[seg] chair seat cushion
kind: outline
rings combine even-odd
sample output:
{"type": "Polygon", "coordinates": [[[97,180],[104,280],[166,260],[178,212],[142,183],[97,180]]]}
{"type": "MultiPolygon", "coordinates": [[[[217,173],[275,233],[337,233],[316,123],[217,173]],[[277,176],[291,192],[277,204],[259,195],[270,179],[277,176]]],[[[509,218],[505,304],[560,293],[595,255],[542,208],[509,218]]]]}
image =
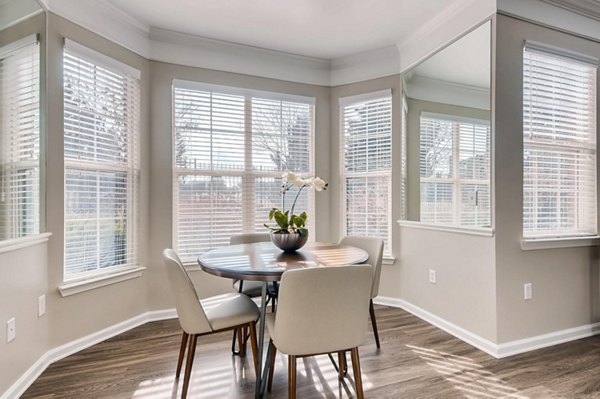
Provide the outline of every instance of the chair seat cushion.
{"type": "MultiPolygon", "coordinates": [[[[260,297],[262,294],[262,282],[258,281],[244,281],[242,288],[242,293],[250,297],[260,297]]],[[[236,280],[233,285],[236,292],[239,292],[239,288],[240,280],[236,280]]]]}
{"type": "Polygon", "coordinates": [[[209,298],[201,301],[203,307],[213,330],[219,330],[255,321],[259,318],[260,311],[257,305],[249,298],[245,295],[232,293],[209,298]]]}

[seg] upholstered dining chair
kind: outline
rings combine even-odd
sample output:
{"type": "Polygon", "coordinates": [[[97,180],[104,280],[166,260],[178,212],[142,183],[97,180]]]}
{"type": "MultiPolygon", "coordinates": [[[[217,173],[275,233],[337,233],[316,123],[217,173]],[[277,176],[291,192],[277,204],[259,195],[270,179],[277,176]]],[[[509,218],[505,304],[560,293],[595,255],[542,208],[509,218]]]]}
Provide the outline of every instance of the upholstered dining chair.
{"type": "MultiPolygon", "coordinates": [[[[230,245],[246,244],[264,242],[270,242],[270,233],[242,233],[240,234],[235,234],[230,237],[230,245]]],[[[246,281],[234,280],[233,285],[235,290],[251,297],[256,297],[261,296],[262,290],[262,282],[258,281],[246,281]]]]}
{"type": "MultiPolygon", "coordinates": [[[[230,236],[230,245],[249,244],[253,243],[266,242],[270,241],[270,233],[240,233],[230,236]]],[[[242,293],[250,297],[260,297],[262,294],[262,282],[258,281],[251,281],[233,280],[233,287],[236,292],[242,293]]],[[[233,334],[231,350],[234,355],[246,354],[246,346],[247,334],[238,334],[238,330],[234,330],[233,334]],[[237,337],[238,350],[235,349],[236,341],[237,337]]],[[[270,296],[268,300],[274,300],[270,296]]]]}
{"type": "Polygon", "coordinates": [[[363,399],[363,394],[358,347],[363,343],[367,333],[368,302],[371,290],[373,268],[369,265],[353,265],[349,266],[298,269],[285,272],[282,277],[280,286],[277,313],[267,315],[266,324],[271,338],[267,356],[269,367],[267,389],[271,391],[275,360],[277,350],[288,355],[288,398],[296,399],[296,361],[298,357],[335,353],[339,355],[345,351],[351,351],[351,356],[357,395],[359,399],[363,399]]]}
{"type": "Polygon", "coordinates": [[[257,369],[257,356],[256,325],[260,312],[256,304],[244,294],[232,293],[200,300],[192,282],[176,252],[171,249],[164,249],[163,254],[163,260],[166,267],[171,287],[176,299],[176,309],[180,324],[183,330],[182,338],[176,372],[176,380],[179,377],[187,345],[187,358],[181,397],[185,399],[187,395],[197,340],[201,336],[228,330],[246,328],[250,329],[250,334],[255,370],[257,369]]]}
{"type": "Polygon", "coordinates": [[[374,269],[371,293],[370,297],[369,308],[370,317],[377,348],[380,348],[380,343],[375,312],[373,303],[373,299],[378,295],[380,282],[382,261],[384,244],[383,240],[377,238],[361,236],[345,236],[340,240],[339,244],[357,247],[362,249],[369,254],[369,264],[373,265],[374,269]]]}

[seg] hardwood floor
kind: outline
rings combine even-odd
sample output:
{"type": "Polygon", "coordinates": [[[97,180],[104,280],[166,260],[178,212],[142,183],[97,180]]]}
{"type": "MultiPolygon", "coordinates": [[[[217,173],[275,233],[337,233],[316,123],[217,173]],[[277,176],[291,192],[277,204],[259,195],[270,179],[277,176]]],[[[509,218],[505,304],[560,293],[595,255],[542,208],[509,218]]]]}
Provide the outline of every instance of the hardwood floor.
{"type": "MultiPolygon", "coordinates": [[[[399,309],[376,307],[382,349],[377,351],[372,333],[360,351],[363,383],[366,398],[600,398],[600,336],[577,341],[499,360],[488,355],[399,309]]],[[[181,330],[176,320],[167,320],[144,325],[52,364],[25,393],[22,398],[176,398],[181,389],[174,380],[181,330]]],[[[253,398],[254,374],[250,352],[246,358],[232,357],[230,352],[231,334],[223,333],[199,339],[190,388],[189,398],[253,398]]],[[[354,398],[354,386],[350,377],[341,382],[327,356],[298,360],[298,398],[354,398]]],[[[266,398],[287,398],[287,359],[280,353],[277,359],[272,393],[266,398]]]]}

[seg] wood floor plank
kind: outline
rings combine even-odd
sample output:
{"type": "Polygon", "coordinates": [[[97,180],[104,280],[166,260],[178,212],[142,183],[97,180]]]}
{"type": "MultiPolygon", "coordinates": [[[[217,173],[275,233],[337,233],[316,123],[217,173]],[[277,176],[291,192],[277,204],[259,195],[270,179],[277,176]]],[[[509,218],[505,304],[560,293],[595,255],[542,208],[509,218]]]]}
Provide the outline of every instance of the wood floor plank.
{"type": "MultiPolygon", "coordinates": [[[[514,398],[600,398],[600,337],[593,337],[498,360],[457,339],[400,309],[376,306],[382,349],[376,349],[373,335],[369,334],[360,352],[364,391],[367,398],[514,398]]],[[[181,388],[174,378],[181,334],[177,319],[148,323],[54,363],[32,385],[22,397],[47,399],[64,398],[172,398],[180,396],[181,388]]],[[[190,387],[189,398],[253,398],[255,378],[250,351],[245,358],[230,355],[231,333],[223,333],[199,338],[190,387]]],[[[351,367],[346,378],[342,382],[327,356],[298,359],[297,390],[298,398],[354,398],[355,394],[351,367]]],[[[287,394],[287,358],[279,352],[276,361],[272,392],[266,398],[285,398],[287,394]]]]}

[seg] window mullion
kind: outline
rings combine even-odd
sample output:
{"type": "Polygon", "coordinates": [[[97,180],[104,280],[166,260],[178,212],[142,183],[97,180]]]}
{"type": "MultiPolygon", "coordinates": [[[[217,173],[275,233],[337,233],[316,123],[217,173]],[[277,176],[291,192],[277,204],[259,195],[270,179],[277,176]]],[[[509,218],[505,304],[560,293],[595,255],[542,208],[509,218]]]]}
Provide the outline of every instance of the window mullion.
{"type": "Polygon", "coordinates": [[[255,220],[256,216],[255,205],[255,185],[255,179],[252,173],[253,169],[252,148],[252,135],[253,131],[252,120],[252,97],[245,95],[244,104],[244,172],[242,178],[242,200],[243,224],[242,228],[245,233],[250,233],[255,231],[255,220]]]}

